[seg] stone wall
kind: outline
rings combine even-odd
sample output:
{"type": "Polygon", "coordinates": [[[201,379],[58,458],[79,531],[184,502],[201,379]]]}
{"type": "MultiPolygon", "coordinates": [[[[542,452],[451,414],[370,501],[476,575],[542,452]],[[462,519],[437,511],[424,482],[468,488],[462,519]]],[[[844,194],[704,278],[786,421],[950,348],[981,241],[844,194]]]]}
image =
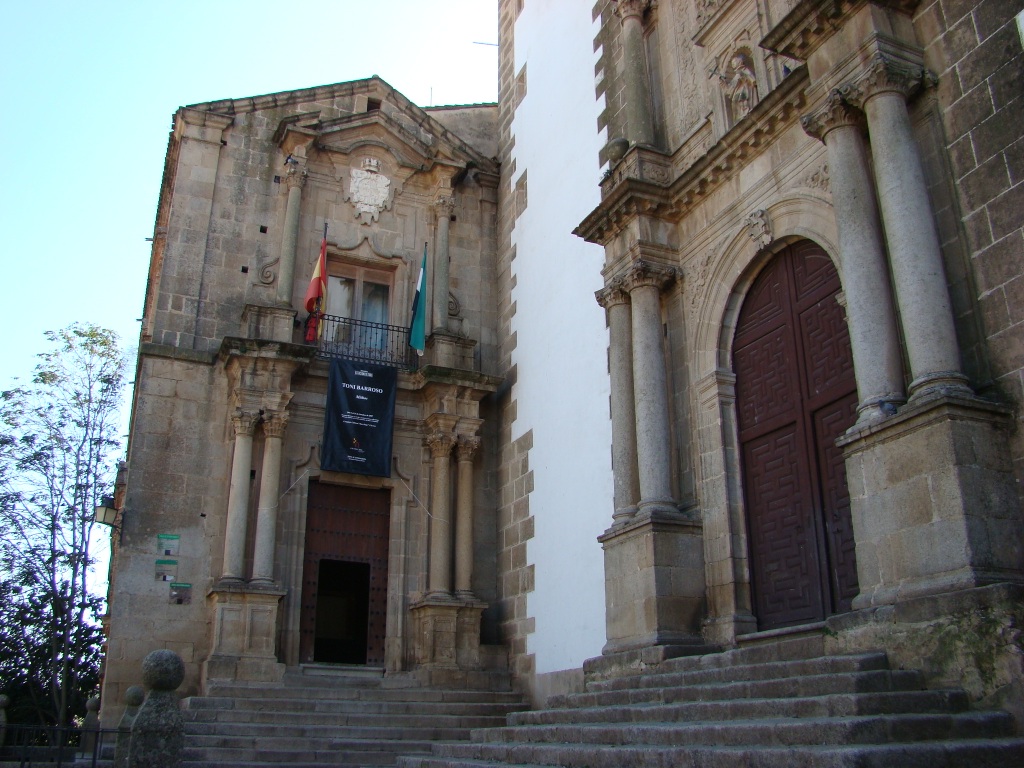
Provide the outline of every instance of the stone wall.
{"type": "MultiPolygon", "coordinates": [[[[1024,201],[1024,122],[1020,119],[1024,102],[1024,56],[1016,16],[1024,6],[1019,0],[976,2],[965,0],[924,0],[918,7],[914,20],[928,67],[938,76],[937,97],[950,170],[956,185],[956,198],[968,246],[973,299],[980,308],[986,371],[992,383],[984,381],[982,393],[1010,401],[1017,409],[1024,400],[1024,258],[1024,219],[1020,214],[1024,201]]],[[[1024,483],[1024,434],[1018,429],[1011,437],[1011,448],[1018,484],[1024,483]]]]}

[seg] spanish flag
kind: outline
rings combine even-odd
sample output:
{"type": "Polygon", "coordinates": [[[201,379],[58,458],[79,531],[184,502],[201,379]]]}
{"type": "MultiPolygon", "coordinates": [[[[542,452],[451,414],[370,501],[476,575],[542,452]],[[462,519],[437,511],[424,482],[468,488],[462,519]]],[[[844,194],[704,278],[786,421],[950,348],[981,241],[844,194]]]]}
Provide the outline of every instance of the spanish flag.
{"type": "Polygon", "coordinates": [[[327,287],[326,255],[327,243],[326,239],[327,231],[326,221],[318,259],[315,265],[310,283],[306,293],[304,304],[306,311],[311,314],[307,321],[306,342],[314,342],[319,339],[321,330],[323,312],[326,299],[327,287]]]}

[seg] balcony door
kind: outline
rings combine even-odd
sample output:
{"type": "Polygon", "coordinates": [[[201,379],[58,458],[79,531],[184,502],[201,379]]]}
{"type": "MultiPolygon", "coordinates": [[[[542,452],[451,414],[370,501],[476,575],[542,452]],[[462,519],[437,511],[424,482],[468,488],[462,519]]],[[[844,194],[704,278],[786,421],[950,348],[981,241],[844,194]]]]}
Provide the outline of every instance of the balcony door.
{"type": "Polygon", "coordinates": [[[330,337],[324,340],[330,345],[330,351],[337,355],[372,359],[380,355],[388,346],[388,332],[386,328],[389,322],[392,273],[341,263],[332,263],[329,267],[327,286],[326,314],[335,318],[328,326],[330,337]]]}

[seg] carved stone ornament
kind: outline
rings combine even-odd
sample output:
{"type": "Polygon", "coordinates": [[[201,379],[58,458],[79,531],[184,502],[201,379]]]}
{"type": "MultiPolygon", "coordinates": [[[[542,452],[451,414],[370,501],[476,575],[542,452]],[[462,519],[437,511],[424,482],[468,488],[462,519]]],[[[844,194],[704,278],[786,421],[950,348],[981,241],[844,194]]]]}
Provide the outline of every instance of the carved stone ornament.
{"type": "Polygon", "coordinates": [[[636,16],[641,17],[648,8],[654,6],[652,0],[618,0],[614,6],[614,11],[623,21],[632,16],[636,16]]]}
{"type": "Polygon", "coordinates": [[[773,237],[770,219],[767,211],[763,209],[758,209],[753,212],[744,219],[743,222],[748,234],[759,248],[767,247],[773,241],[773,237]]]}
{"type": "Polygon", "coordinates": [[[805,133],[824,142],[827,132],[839,127],[860,125],[863,121],[864,117],[863,113],[844,99],[838,89],[833,89],[826,98],[824,104],[817,110],[800,118],[805,133]]]}
{"type": "Polygon", "coordinates": [[[640,287],[653,286],[661,290],[676,280],[679,276],[677,271],[673,268],[660,266],[643,260],[635,261],[623,276],[623,286],[630,292],[640,287]]]}
{"type": "Polygon", "coordinates": [[[381,211],[390,208],[393,196],[391,180],[380,171],[380,161],[374,158],[368,157],[362,160],[361,168],[351,168],[349,175],[349,189],[345,199],[353,205],[357,212],[357,217],[363,224],[370,224],[378,219],[381,211]]]}
{"type": "Polygon", "coordinates": [[[624,280],[621,278],[616,278],[604,288],[595,292],[595,297],[599,305],[606,310],[614,306],[622,304],[628,304],[630,300],[628,290],[624,280]]]}
{"type": "Polygon", "coordinates": [[[820,189],[827,193],[830,193],[830,173],[828,164],[824,163],[818,168],[807,174],[803,180],[803,186],[810,188],[815,188],[820,189]]]}
{"type": "Polygon", "coordinates": [[[876,53],[869,62],[865,74],[854,82],[842,86],[838,89],[843,99],[854,106],[862,108],[865,101],[875,94],[893,92],[908,97],[927,80],[931,80],[922,67],[911,64],[882,53],[876,53]]]}

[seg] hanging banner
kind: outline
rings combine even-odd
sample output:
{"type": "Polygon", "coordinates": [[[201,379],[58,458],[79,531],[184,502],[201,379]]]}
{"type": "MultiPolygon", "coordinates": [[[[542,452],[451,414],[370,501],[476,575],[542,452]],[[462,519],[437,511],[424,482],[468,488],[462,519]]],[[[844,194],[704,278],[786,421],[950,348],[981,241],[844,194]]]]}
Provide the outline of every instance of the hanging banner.
{"type": "Polygon", "coordinates": [[[389,367],[335,358],[331,361],[321,455],[321,468],[328,471],[345,472],[375,476],[390,477],[394,415],[397,385],[397,368],[389,367]]]}

